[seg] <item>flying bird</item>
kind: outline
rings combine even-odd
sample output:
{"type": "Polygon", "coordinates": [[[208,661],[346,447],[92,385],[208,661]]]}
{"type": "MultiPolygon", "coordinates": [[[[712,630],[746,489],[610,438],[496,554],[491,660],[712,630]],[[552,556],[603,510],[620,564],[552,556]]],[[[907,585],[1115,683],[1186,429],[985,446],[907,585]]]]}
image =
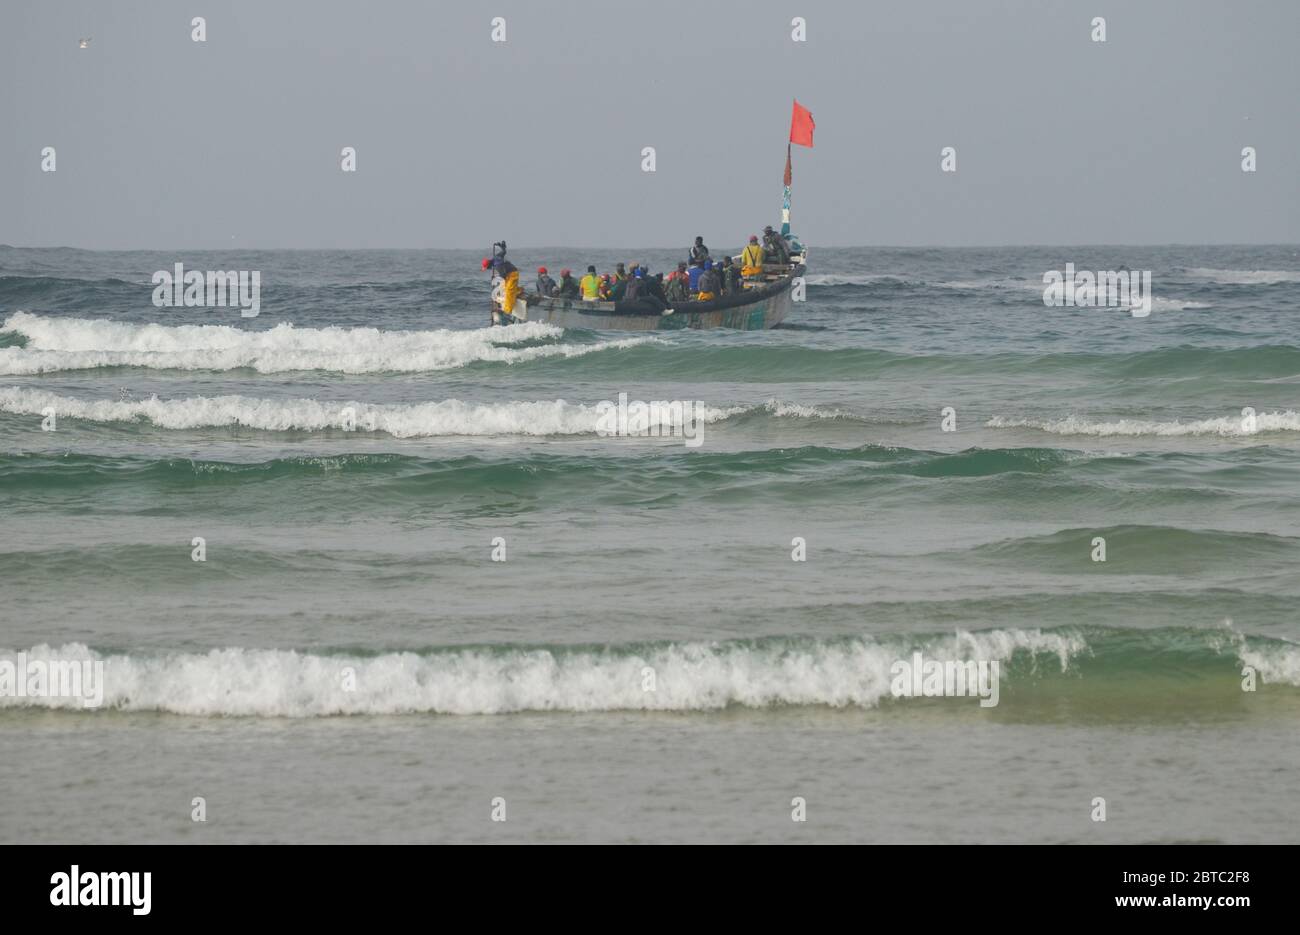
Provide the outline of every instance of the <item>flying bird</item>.
{"type": "Polygon", "coordinates": [[[88,37],[86,38],[79,38],[79,48],[83,49],[87,49],[92,39],[88,37]]]}

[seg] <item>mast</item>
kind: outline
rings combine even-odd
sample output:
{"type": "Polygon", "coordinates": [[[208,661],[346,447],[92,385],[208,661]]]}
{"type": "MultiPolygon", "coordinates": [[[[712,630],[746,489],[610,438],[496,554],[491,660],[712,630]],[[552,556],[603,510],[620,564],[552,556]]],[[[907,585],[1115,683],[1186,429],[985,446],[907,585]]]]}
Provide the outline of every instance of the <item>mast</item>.
{"type": "Polygon", "coordinates": [[[789,236],[790,230],[791,184],[792,179],[791,168],[791,144],[787,143],[787,158],[784,175],[784,190],[782,216],[781,233],[783,237],[789,236]]]}
{"type": "Polygon", "coordinates": [[[784,179],[784,200],[782,218],[782,235],[788,235],[790,230],[789,220],[791,187],[791,145],[797,143],[803,146],[812,147],[815,125],[812,113],[800,105],[796,98],[793,103],[790,135],[787,147],[787,158],[784,179]]]}

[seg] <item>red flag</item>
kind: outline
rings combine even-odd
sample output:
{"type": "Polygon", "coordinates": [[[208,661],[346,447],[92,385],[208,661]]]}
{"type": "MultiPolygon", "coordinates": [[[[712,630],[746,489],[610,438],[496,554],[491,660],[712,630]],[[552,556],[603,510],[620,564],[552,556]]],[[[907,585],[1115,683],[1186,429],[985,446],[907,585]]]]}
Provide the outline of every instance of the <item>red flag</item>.
{"type": "Polygon", "coordinates": [[[812,113],[800,105],[795,99],[793,107],[790,142],[804,146],[813,147],[813,133],[815,126],[812,113]]]}

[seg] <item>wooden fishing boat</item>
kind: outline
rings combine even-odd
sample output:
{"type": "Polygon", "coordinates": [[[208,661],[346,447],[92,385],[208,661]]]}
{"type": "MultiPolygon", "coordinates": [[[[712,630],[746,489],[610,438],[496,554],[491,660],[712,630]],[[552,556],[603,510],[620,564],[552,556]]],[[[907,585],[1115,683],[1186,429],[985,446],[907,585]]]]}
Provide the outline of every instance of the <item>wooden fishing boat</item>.
{"type": "MultiPolygon", "coordinates": [[[[526,292],[515,299],[510,309],[504,308],[502,281],[495,277],[492,298],[492,322],[503,325],[524,322],[542,322],[572,329],[639,331],[721,328],[760,330],[779,326],[790,312],[792,303],[803,299],[803,279],[807,266],[807,250],[790,232],[791,168],[791,143],[811,147],[814,126],[811,112],[794,101],[784,177],[784,197],[780,233],[790,262],[764,265],[762,276],[746,282],[741,292],[723,295],[708,301],[690,300],[669,308],[655,298],[627,301],[596,301],[551,297],[526,292]]],[[[493,246],[493,255],[505,258],[505,242],[493,246]]],[[[489,258],[482,261],[485,269],[495,269],[495,264],[489,258]]],[[[741,257],[732,257],[738,265],[741,257]]]]}
{"type": "Polygon", "coordinates": [[[502,325],[523,322],[542,322],[569,329],[640,331],[721,328],[760,330],[777,327],[790,313],[795,288],[803,288],[800,279],[806,270],[806,251],[802,251],[786,266],[764,266],[764,279],[733,295],[725,294],[709,301],[689,301],[669,308],[652,301],[616,302],[544,297],[529,293],[516,300],[514,309],[508,314],[502,310],[499,288],[493,292],[493,323],[502,325]]]}

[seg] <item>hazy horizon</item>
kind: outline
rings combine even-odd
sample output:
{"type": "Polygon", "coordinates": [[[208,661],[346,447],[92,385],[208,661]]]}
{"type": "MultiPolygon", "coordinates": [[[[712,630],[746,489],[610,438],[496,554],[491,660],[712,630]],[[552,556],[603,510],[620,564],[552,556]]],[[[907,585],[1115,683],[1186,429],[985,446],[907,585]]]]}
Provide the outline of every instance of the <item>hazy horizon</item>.
{"type": "MultiPolygon", "coordinates": [[[[1138,248],[1142,249],[1183,248],[1277,247],[1300,249],[1300,242],[1171,242],[1158,243],[1038,243],[970,244],[812,244],[816,250],[963,250],[1044,249],[1138,248]]],[[[80,250],[99,253],[164,252],[212,252],[231,249],[243,251],[360,252],[423,252],[427,251],[478,253],[488,254],[488,247],[391,246],[337,247],[265,246],[243,244],[235,246],[146,246],[123,248],[80,247],[72,244],[18,244],[0,243],[0,248],[39,250],[80,250]]],[[[677,249],[681,244],[538,244],[518,244],[507,242],[511,255],[524,251],[561,250],[638,250],[657,251],[677,249]]]]}
{"type": "Polygon", "coordinates": [[[97,249],[455,249],[499,240],[552,244],[682,244],[699,233],[710,243],[734,244],[778,217],[791,100],[797,98],[816,115],[816,147],[794,149],[793,229],[811,245],[924,247],[1279,244],[1300,243],[1300,126],[1294,104],[1300,69],[1288,39],[1300,33],[1300,4],[1260,1],[1244,12],[1220,0],[1161,1],[1113,11],[1083,2],[930,3],[877,8],[755,2],[736,12],[670,0],[653,14],[584,2],[466,4],[448,7],[393,0],[364,7],[339,0],[259,6],[242,0],[210,0],[200,11],[148,0],[131,4],[10,5],[0,15],[0,73],[11,92],[0,98],[0,243],[97,249]],[[957,172],[940,172],[941,150],[955,146],[957,172]],[[1106,16],[1106,42],[1091,40],[1093,16],[1106,16]],[[1240,170],[1245,146],[1257,149],[1257,172],[1240,170]],[[191,19],[205,17],[206,42],[192,42],[191,19]],[[356,172],[341,171],[342,148],[356,149],[356,172]],[[791,39],[793,17],[806,19],[807,42],[791,39]],[[506,19],[506,42],[490,39],[495,16],[506,19]],[[56,172],[40,169],[46,146],[57,151],[56,172]],[[641,171],[645,146],[655,147],[655,172],[641,171]]]}

